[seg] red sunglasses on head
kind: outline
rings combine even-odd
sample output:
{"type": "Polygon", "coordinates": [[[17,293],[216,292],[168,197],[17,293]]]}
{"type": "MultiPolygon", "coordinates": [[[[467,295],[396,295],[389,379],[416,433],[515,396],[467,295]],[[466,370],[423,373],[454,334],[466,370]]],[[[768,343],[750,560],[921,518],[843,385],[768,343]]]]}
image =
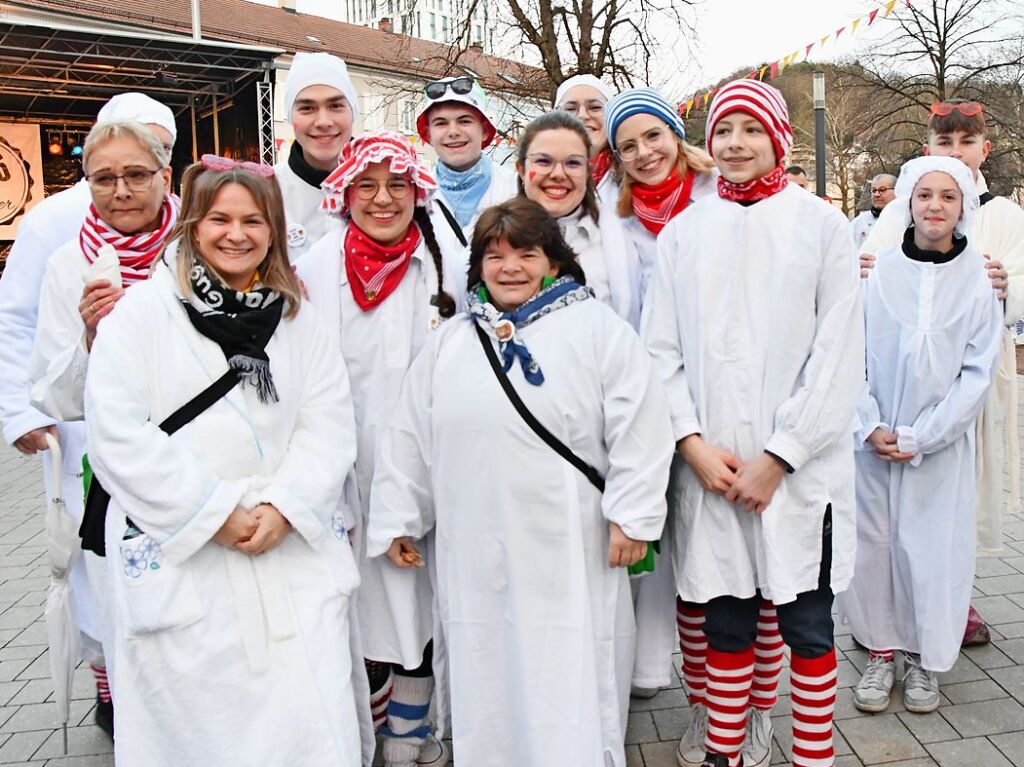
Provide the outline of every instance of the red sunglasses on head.
{"type": "Polygon", "coordinates": [[[947,117],[955,110],[960,112],[964,117],[974,117],[983,114],[984,110],[983,105],[978,102],[936,102],[931,105],[930,112],[932,116],[947,117]]]}
{"type": "Polygon", "coordinates": [[[219,172],[237,170],[241,170],[263,178],[273,178],[275,174],[273,166],[244,161],[240,162],[233,159],[205,153],[201,158],[202,168],[219,172]]]}

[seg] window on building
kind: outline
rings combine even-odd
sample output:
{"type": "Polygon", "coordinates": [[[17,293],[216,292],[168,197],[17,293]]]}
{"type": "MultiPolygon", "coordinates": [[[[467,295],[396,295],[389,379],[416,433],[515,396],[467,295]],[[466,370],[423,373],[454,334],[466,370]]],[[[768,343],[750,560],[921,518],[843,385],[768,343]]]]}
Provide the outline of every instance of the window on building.
{"type": "Polygon", "coordinates": [[[420,11],[416,11],[416,36],[421,38],[422,34],[422,15],[420,11]]]}
{"type": "Polygon", "coordinates": [[[484,41],[483,30],[482,26],[480,24],[476,24],[474,28],[474,35],[473,42],[483,44],[484,41]]]}
{"type": "Polygon", "coordinates": [[[442,16],[442,41],[449,41],[449,20],[447,16],[442,16]]]}
{"type": "Polygon", "coordinates": [[[431,12],[430,17],[430,39],[436,39],[437,34],[436,27],[436,14],[431,12]]]}
{"type": "Polygon", "coordinates": [[[409,100],[404,100],[401,105],[401,121],[400,126],[403,133],[410,134],[416,132],[416,116],[417,106],[416,102],[409,100]]]}

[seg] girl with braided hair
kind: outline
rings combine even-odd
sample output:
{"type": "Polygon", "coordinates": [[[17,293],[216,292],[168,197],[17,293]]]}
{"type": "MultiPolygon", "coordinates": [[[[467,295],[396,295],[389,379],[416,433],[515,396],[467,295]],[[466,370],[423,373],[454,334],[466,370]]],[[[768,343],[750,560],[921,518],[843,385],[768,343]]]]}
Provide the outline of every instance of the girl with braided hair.
{"type": "Polygon", "coordinates": [[[455,302],[443,286],[444,259],[425,207],[438,186],[406,138],[396,132],[371,132],[360,136],[345,146],[337,169],[325,179],[323,209],[342,221],[297,262],[297,270],[309,293],[309,299],[333,330],[351,377],[359,455],[346,484],[346,526],[356,548],[362,582],[358,603],[359,621],[370,680],[370,703],[375,722],[383,736],[384,762],[389,767],[446,764],[448,757],[444,746],[433,737],[427,717],[434,686],[431,660],[432,616],[432,589],[425,569],[401,570],[365,557],[364,535],[378,440],[395,407],[405,373],[434,330],[455,313],[455,302]]]}

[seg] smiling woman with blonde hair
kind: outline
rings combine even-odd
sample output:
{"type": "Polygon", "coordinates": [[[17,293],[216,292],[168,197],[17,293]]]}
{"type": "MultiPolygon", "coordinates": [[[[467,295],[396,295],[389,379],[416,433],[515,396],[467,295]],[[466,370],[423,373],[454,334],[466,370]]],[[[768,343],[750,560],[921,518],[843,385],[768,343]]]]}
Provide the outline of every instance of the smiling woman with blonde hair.
{"type": "Polygon", "coordinates": [[[146,283],[132,289],[105,320],[93,348],[85,395],[89,445],[96,476],[111,496],[105,527],[114,612],[115,673],[113,692],[118,723],[115,756],[118,763],[163,766],[209,763],[359,767],[363,760],[356,692],[362,669],[352,666],[348,613],[358,576],[339,509],[344,477],[355,459],[354,423],[347,374],[329,334],[303,300],[287,262],[285,217],[271,168],[206,155],[185,172],[183,205],[174,247],[169,248],[146,283]]]}

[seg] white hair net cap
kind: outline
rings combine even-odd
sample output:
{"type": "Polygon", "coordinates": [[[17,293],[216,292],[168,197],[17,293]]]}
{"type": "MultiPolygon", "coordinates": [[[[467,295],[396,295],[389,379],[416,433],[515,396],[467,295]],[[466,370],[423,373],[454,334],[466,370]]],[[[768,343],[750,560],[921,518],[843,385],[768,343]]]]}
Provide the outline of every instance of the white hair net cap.
{"type": "Polygon", "coordinates": [[[284,106],[287,119],[291,122],[292,107],[300,92],[309,86],[324,85],[338,90],[346,97],[353,114],[353,123],[357,122],[359,115],[359,106],[357,93],[349,75],[346,64],[341,58],[325,52],[308,53],[304,52],[296,52],[285,82],[284,106]]]}
{"type": "Polygon", "coordinates": [[[911,203],[914,190],[921,178],[931,172],[942,172],[952,177],[960,188],[963,196],[963,208],[961,216],[954,231],[961,236],[968,236],[975,211],[980,207],[980,201],[972,171],[961,161],[953,157],[939,156],[923,156],[909,161],[902,166],[895,188],[896,200],[891,204],[903,209],[906,228],[912,225],[911,203]]]}
{"type": "Polygon", "coordinates": [[[614,90],[592,74],[581,74],[569,78],[562,82],[557,90],[554,102],[556,107],[563,102],[568,92],[573,88],[579,86],[589,86],[597,90],[604,96],[606,100],[610,100],[615,94],[614,90]]]}
{"type": "Polygon", "coordinates": [[[119,121],[132,121],[144,124],[155,124],[167,130],[171,136],[173,144],[177,136],[177,129],[173,113],[169,107],[142,93],[136,92],[127,92],[113,96],[100,110],[96,119],[97,123],[119,121]]]}

